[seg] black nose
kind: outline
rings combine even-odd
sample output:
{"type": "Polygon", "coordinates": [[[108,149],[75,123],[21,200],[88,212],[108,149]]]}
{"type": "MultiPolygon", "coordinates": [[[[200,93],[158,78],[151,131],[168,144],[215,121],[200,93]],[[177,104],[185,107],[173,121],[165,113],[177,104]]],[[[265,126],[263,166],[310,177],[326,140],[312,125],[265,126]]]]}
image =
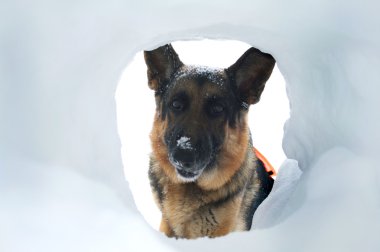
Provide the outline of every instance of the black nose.
{"type": "Polygon", "coordinates": [[[185,149],[177,148],[173,153],[173,158],[176,164],[177,163],[178,164],[178,168],[186,170],[190,170],[195,169],[196,155],[195,151],[190,149],[185,149]]]}

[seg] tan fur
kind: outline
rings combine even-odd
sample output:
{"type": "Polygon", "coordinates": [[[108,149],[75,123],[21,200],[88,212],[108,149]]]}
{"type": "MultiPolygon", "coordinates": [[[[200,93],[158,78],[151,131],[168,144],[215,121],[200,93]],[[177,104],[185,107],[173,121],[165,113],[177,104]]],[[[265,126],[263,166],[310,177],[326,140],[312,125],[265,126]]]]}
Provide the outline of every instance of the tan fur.
{"type": "Polygon", "coordinates": [[[242,123],[242,127],[238,127],[234,129],[229,128],[226,124],[225,130],[227,134],[217,165],[219,170],[216,173],[214,168],[210,173],[204,173],[199,179],[198,184],[202,189],[207,190],[215,190],[219,188],[229,181],[231,178],[241,166],[245,158],[245,154],[247,150],[249,134],[248,129],[246,126],[246,116],[242,123]]]}
{"type": "MultiPolygon", "coordinates": [[[[254,176],[254,170],[256,158],[251,150],[249,150],[249,134],[246,125],[246,118],[242,118],[240,127],[232,129],[226,125],[227,136],[221,152],[221,157],[217,164],[218,168],[213,169],[209,172],[205,172],[195,183],[183,183],[178,179],[174,168],[168,160],[168,156],[167,149],[163,141],[163,137],[167,123],[160,118],[159,114],[156,114],[151,135],[153,153],[152,157],[154,161],[151,170],[159,180],[159,184],[163,187],[164,200],[161,203],[157,198],[162,214],[162,219],[160,230],[170,237],[174,236],[193,239],[199,237],[205,236],[214,237],[225,235],[233,231],[246,230],[244,217],[243,215],[254,197],[256,192],[248,192],[245,184],[254,183],[249,179],[254,176]],[[243,185],[245,187],[237,194],[221,205],[214,203],[228,196],[232,192],[240,190],[243,185]]],[[[256,183],[255,191],[257,191],[259,183],[256,183]]]]}
{"type": "Polygon", "coordinates": [[[150,136],[151,140],[153,155],[158,163],[160,164],[160,168],[162,169],[166,176],[168,176],[171,180],[177,182],[175,183],[180,183],[180,181],[177,177],[175,170],[168,158],[168,151],[166,146],[164,143],[164,136],[165,130],[167,126],[167,121],[162,121],[159,113],[157,111],[154,120],[153,128],[150,136]]]}

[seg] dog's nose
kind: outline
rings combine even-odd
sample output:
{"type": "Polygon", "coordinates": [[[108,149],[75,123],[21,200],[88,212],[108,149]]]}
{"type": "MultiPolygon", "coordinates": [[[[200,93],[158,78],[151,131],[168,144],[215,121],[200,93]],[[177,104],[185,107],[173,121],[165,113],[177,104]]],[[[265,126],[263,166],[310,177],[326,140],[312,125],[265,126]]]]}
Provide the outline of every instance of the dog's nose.
{"type": "Polygon", "coordinates": [[[189,170],[189,171],[195,168],[196,156],[196,154],[194,150],[186,149],[181,149],[179,148],[173,152],[173,158],[179,166],[178,168],[184,169],[185,170],[189,170]]]}

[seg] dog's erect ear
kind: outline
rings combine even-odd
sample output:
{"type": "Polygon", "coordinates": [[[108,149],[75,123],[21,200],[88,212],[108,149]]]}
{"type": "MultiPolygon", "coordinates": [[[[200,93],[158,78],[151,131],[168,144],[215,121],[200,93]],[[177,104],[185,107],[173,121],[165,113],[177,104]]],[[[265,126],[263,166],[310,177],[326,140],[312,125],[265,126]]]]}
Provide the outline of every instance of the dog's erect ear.
{"type": "Polygon", "coordinates": [[[156,91],[160,91],[159,90],[164,87],[161,86],[168,81],[171,77],[183,64],[180,60],[177,54],[171,44],[168,44],[151,51],[144,51],[144,56],[146,64],[148,68],[147,72],[148,78],[148,83],[150,88],[156,91]]]}
{"type": "Polygon", "coordinates": [[[268,80],[271,74],[275,64],[275,60],[270,54],[264,53],[259,50],[255,48],[251,48],[243,54],[237,61],[236,63],[229,67],[226,71],[233,85],[236,85],[239,98],[244,102],[249,105],[257,103],[260,99],[261,94],[265,86],[266,81],[268,80]]]}

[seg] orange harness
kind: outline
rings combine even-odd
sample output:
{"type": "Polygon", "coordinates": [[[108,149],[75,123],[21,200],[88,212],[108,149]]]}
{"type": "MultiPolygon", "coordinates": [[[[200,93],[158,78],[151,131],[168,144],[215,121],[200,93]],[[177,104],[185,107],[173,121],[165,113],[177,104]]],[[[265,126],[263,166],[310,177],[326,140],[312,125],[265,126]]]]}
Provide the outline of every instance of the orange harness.
{"type": "Polygon", "coordinates": [[[254,152],[255,154],[258,159],[263,163],[265,168],[267,172],[272,178],[276,176],[277,175],[276,171],[266,158],[254,147],[253,146],[254,152]]]}

